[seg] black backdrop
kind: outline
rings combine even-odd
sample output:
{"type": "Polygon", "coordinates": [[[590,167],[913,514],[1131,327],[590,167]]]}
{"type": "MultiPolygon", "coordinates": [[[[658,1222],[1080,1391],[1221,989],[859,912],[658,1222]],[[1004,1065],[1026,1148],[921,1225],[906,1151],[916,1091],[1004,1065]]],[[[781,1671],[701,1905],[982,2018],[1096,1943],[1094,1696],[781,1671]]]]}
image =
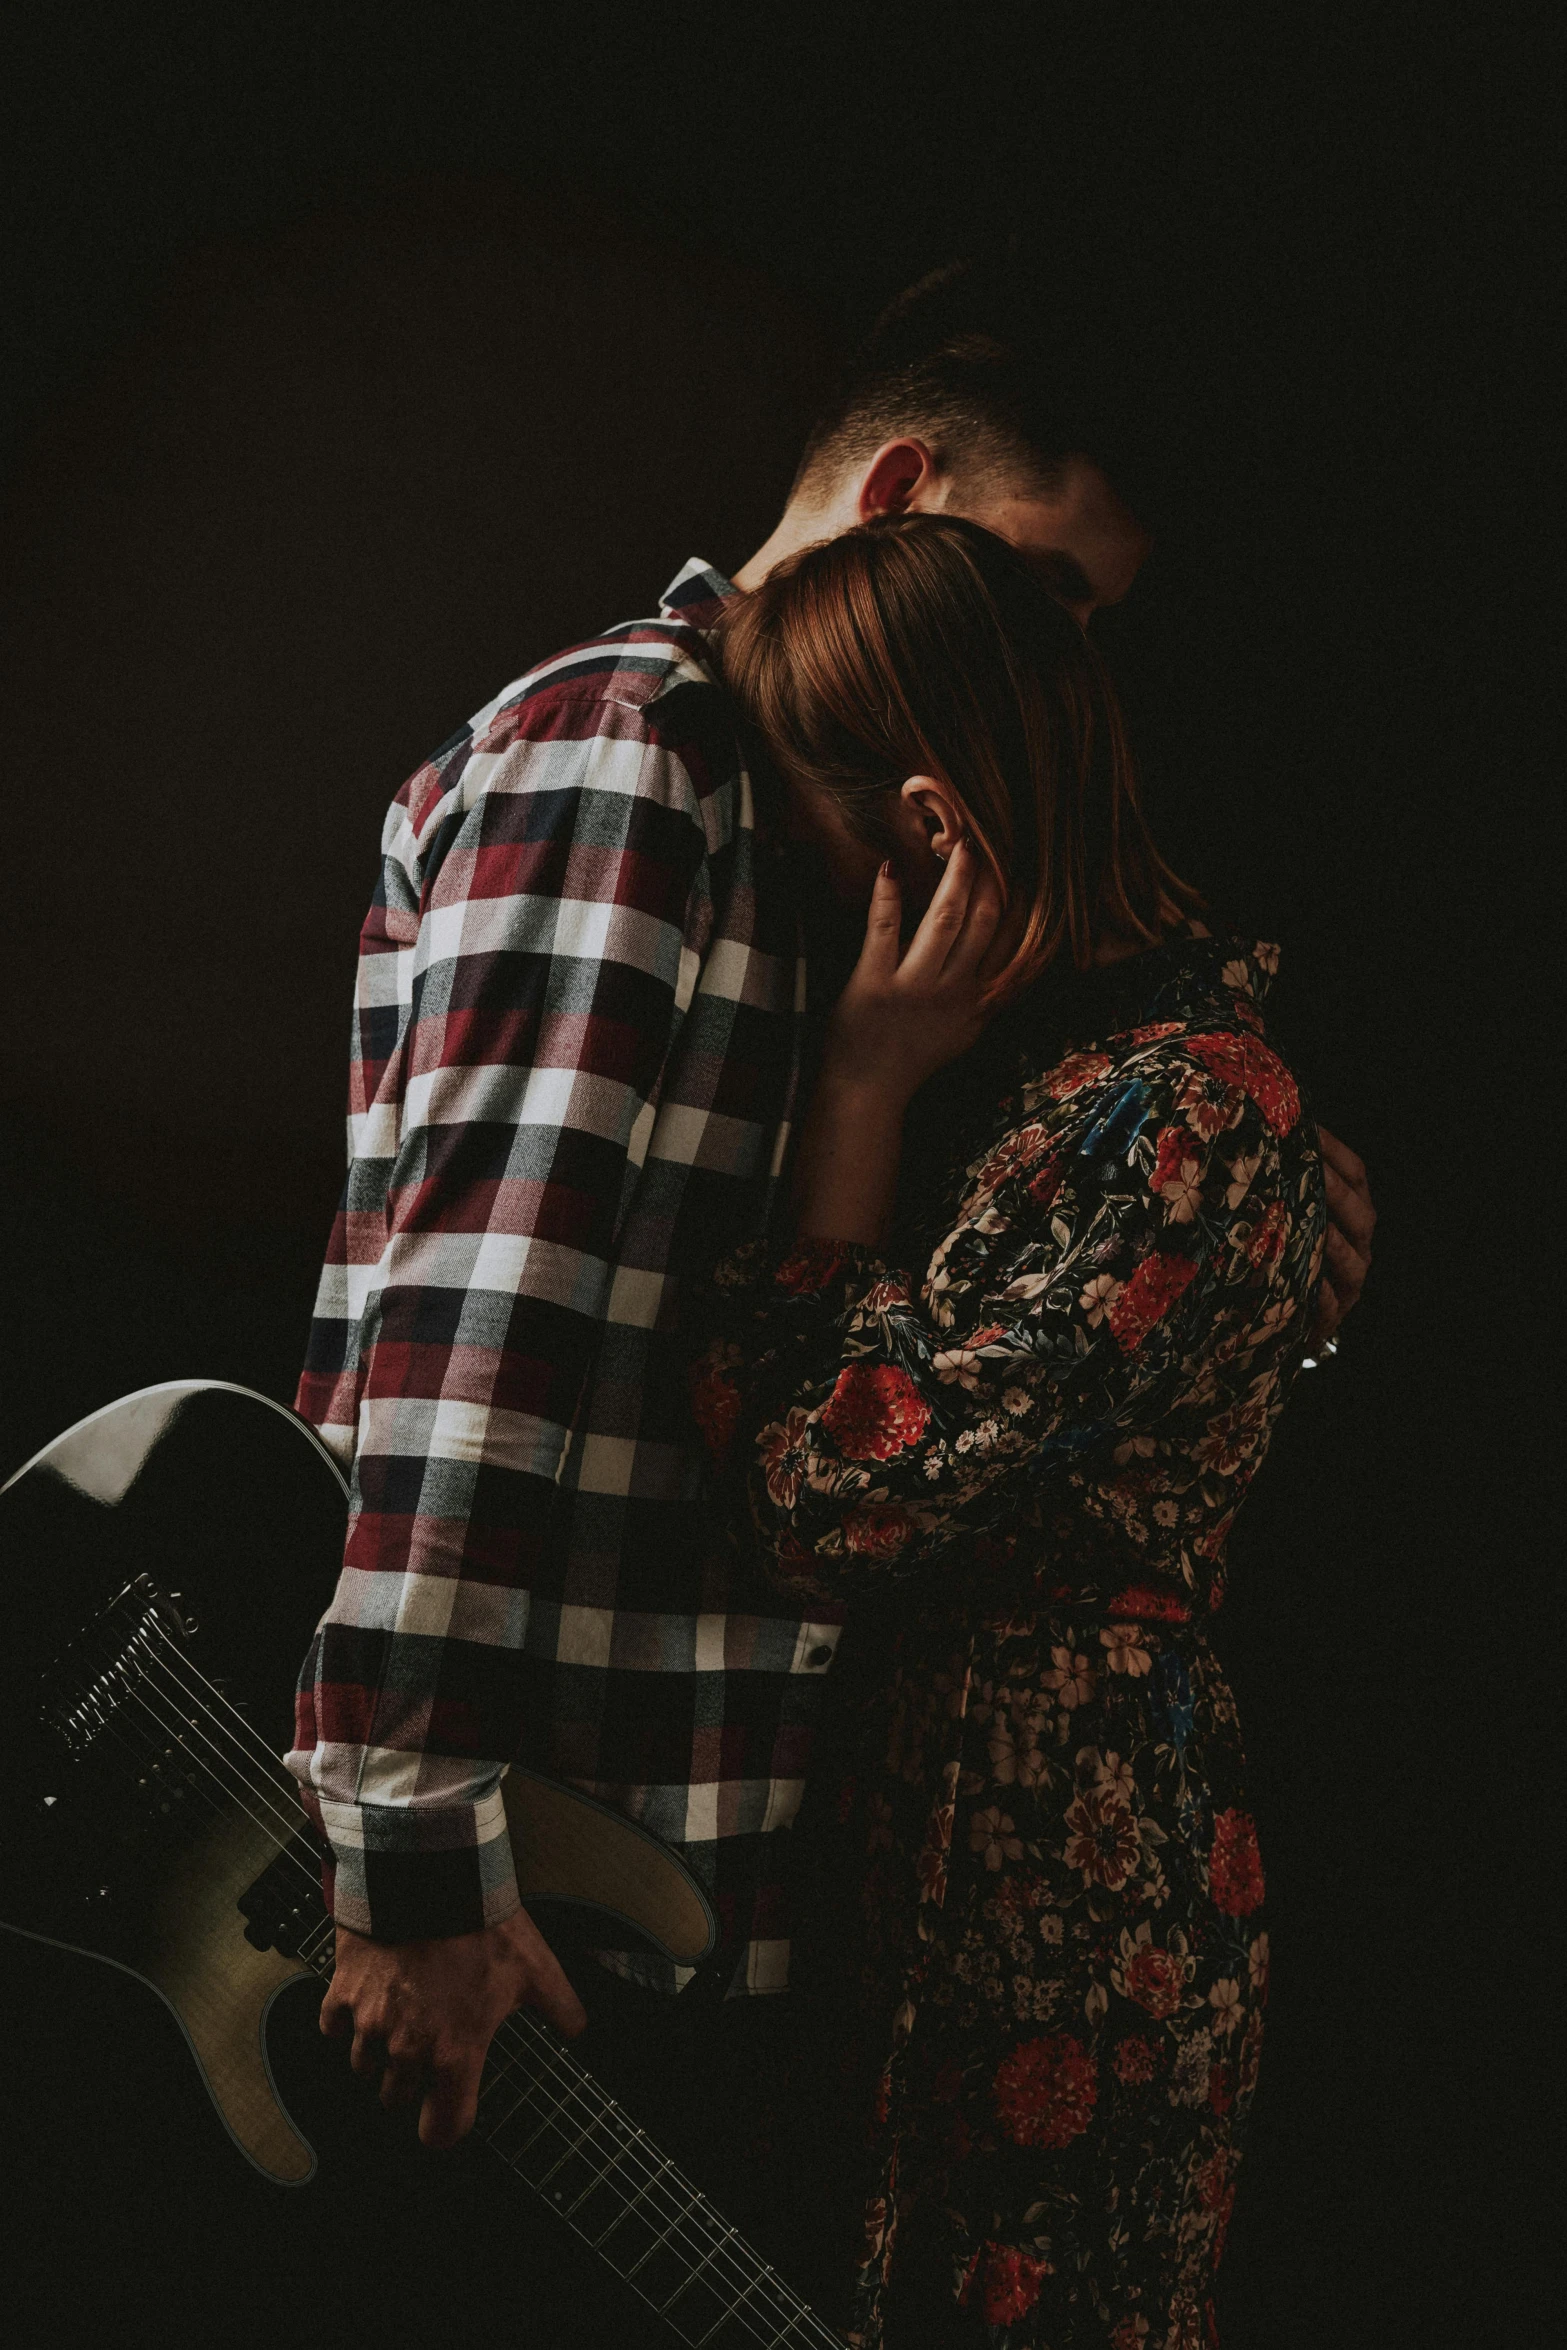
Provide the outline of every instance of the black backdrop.
{"type": "MultiPolygon", "coordinates": [[[[1518,2341],[1546,2142],[1536,2040],[1548,1958],[1540,1789],[1557,1632],[1545,1592],[1549,1214],[1546,804],[1562,672],[1547,45],[1526,18],[1400,31],[1310,9],[1199,16],[988,7],[937,21],[865,12],[105,8],[10,12],[4,489],[6,871],[0,1473],[71,1419],[137,1383],[199,1370],[290,1394],[338,1165],[347,986],[384,803],[408,769],[531,657],[644,606],[690,551],[733,565],[765,534],[835,346],[879,298],[974,237],[1022,229],[1054,298],[1105,320],[1169,426],[1149,496],[1158,547],[1130,604],[1096,624],[1123,680],[1163,826],[1215,898],[1285,940],[1293,1033],[1323,1114],[1369,1158],[1383,1220],[1374,1279],[1337,1364],[1301,1393],[1242,1525],[1222,1639],[1247,1719],[1270,1872],[1276,1973],[1264,2086],[1219,2303],[1226,2350],[1518,2341]]],[[[92,2338],[90,2308],[164,2307],[164,2339],[261,2339],[314,2314],[354,2339],[513,2302],[503,2214],[472,2167],[384,2160],[369,2218],[329,2183],[287,2209],[231,2170],[120,1987],[5,1952],[7,2133],[26,2190],[10,2214],[56,2265],[52,2339],[92,2338]]]]}

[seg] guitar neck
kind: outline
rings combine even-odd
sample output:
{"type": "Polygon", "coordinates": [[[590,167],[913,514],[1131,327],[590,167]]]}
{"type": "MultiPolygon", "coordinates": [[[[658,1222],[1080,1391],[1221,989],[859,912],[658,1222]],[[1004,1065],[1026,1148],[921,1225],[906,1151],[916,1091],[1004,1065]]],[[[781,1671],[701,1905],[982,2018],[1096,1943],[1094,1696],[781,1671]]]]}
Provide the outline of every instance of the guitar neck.
{"type": "Polygon", "coordinates": [[[481,2097],[478,2126],[496,2152],[679,2337],[696,2350],[816,2350],[840,2341],[570,2054],[565,2042],[539,2019],[519,2013],[498,2032],[481,2097]]]}

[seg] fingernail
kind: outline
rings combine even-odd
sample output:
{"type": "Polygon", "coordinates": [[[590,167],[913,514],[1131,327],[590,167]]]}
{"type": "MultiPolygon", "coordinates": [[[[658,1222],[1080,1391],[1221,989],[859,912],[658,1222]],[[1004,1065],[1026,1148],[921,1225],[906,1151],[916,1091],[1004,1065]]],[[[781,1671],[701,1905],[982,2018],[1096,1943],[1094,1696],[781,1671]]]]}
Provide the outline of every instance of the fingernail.
{"type": "Polygon", "coordinates": [[[892,878],[892,867],[890,859],[885,859],[880,866],[880,876],[887,878],[892,878]]]}

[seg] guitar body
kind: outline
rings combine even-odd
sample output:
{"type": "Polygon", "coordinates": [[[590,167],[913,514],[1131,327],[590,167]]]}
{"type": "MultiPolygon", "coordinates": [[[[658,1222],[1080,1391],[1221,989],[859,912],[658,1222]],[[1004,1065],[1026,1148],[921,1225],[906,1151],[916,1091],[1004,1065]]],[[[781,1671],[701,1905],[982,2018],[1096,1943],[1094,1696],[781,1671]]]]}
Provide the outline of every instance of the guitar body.
{"type": "MultiPolygon", "coordinates": [[[[58,1437],[0,1490],[0,1566],[6,1622],[25,1629],[10,1660],[9,1719],[26,1727],[7,1769],[24,1802],[6,1815],[0,1854],[0,1927],[97,1958],[137,1976],[165,2001],[184,2033],[224,2126],[248,2161],[279,2185],[307,2182],[316,2160],[279,2101],[265,2055],[266,2014],[280,1990],[312,1971],[294,1954],[309,1886],[278,1867],[280,1824],[314,1870],[303,1814],[281,1764],[272,1768],[270,1811],[210,1778],[210,1800],[202,1801],[205,1698],[183,1655],[195,1615],[220,1618],[224,1647],[254,1685],[268,1666],[279,1689],[282,1657],[302,1655],[311,1623],[332,1590],[342,1549],[347,1491],[336,1462],[303,1423],[257,1396],[211,1383],[177,1382],[125,1398],[58,1437]],[[179,1601],[151,1582],[177,1559],[179,1601]],[[256,1594],[274,1594],[268,1625],[257,1623],[256,1594]],[[260,1944],[256,1925],[275,1930],[282,1948],[260,1944]]],[[[713,1915],[702,1890],[664,1845],[607,1807],[536,1774],[514,1771],[502,1785],[524,1901],[547,1921],[563,1904],[601,1918],[606,1943],[645,1942],[688,1965],[713,1947],[713,1915]]],[[[273,1752],[283,1745],[287,1718],[273,1718],[273,1752]]]]}

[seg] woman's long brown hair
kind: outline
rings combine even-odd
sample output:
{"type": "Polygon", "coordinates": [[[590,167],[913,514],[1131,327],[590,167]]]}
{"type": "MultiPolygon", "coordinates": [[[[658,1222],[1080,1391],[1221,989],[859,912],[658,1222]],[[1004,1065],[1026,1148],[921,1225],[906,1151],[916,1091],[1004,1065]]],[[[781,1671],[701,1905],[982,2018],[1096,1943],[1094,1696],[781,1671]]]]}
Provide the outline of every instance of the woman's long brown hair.
{"type": "Polygon", "coordinates": [[[1012,905],[1021,897],[1028,912],[1014,958],[993,984],[996,996],[1011,995],[1062,955],[1086,970],[1101,938],[1151,945],[1198,899],[1159,856],[1141,809],[1120,709],[1104,667],[1079,626],[1010,543],[962,517],[886,516],[796,553],[727,610],[720,638],[725,678],[784,775],[831,795],[860,839],[890,848],[888,795],[916,774],[943,782],[1012,905]]]}

